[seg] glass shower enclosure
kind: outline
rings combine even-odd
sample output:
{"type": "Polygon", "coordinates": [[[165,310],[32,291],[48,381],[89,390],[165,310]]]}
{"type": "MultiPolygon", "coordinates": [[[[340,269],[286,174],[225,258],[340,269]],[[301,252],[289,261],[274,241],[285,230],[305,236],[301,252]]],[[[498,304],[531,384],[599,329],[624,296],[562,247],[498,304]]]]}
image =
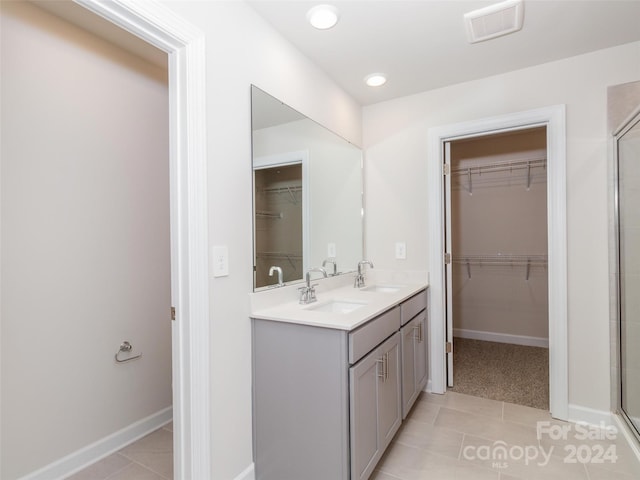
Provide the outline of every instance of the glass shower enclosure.
{"type": "Polygon", "coordinates": [[[617,240],[618,316],[618,343],[619,411],[640,442],[640,112],[614,134],[616,166],[615,179],[616,192],[615,199],[617,240]]]}

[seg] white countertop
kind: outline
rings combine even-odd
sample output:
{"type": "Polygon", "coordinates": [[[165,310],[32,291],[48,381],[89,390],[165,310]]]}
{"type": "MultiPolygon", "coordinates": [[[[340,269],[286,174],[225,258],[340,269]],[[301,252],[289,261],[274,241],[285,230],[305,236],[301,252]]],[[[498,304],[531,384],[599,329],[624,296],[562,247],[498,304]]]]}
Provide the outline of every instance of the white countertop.
{"type": "Polygon", "coordinates": [[[352,275],[345,275],[343,279],[322,279],[317,288],[317,302],[305,305],[299,304],[297,290],[302,284],[252,294],[252,318],[351,331],[387,310],[399,304],[427,287],[428,283],[422,279],[420,275],[389,276],[379,275],[375,276],[367,274],[367,287],[380,285],[397,287],[397,291],[389,292],[375,292],[354,288],[352,275]],[[335,301],[343,301],[351,303],[359,303],[363,305],[348,313],[325,312],[313,309],[335,301]]]}

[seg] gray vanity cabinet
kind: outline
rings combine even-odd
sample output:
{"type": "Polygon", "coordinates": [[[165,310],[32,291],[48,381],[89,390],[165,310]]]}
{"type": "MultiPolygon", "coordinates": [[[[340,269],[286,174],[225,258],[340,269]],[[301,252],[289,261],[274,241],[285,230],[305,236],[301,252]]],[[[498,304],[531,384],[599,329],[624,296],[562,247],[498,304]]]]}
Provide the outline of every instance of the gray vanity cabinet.
{"type": "Polygon", "coordinates": [[[395,334],[349,369],[350,388],[351,466],[351,480],[363,480],[368,478],[398,429],[402,421],[401,412],[401,394],[400,335],[397,331],[395,334]]]}
{"type": "Polygon", "coordinates": [[[411,297],[401,304],[401,327],[400,331],[402,351],[402,419],[406,418],[413,405],[426,385],[428,377],[427,358],[427,343],[428,297],[425,290],[411,297]]]}
{"type": "Polygon", "coordinates": [[[347,331],[266,320],[253,319],[253,415],[255,480],[349,480],[349,400],[347,344],[347,331]]]}
{"type": "Polygon", "coordinates": [[[423,291],[399,305],[394,305],[371,320],[352,330],[345,330],[263,319],[252,318],[253,368],[253,411],[255,480],[367,480],[401,424],[403,416],[403,361],[412,368],[411,402],[415,401],[426,380],[426,361],[415,325],[425,321],[425,295],[423,291]],[[417,332],[412,338],[409,334],[403,341],[402,319],[408,315],[412,317],[405,324],[405,332],[417,332]],[[402,353],[402,342],[413,350],[402,353]]]}
{"type": "Polygon", "coordinates": [[[402,327],[400,332],[402,340],[402,419],[406,418],[411,408],[426,384],[428,375],[426,356],[427,352],[426,344],[427,310],[424,310],[402,327]]]}

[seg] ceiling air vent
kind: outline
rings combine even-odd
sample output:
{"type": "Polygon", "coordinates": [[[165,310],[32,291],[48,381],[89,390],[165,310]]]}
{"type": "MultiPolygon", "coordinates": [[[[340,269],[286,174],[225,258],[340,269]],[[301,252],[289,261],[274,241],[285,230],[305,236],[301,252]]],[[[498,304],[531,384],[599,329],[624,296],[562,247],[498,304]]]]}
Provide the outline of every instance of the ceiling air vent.
{"type": "Polygon", "coordinates": [[[468,40],[471,44],[494,38],[515,32],[522,28],[524,11],[523,0],[507,0],[500,3],[466,13],[464,17],[468,40]]]}

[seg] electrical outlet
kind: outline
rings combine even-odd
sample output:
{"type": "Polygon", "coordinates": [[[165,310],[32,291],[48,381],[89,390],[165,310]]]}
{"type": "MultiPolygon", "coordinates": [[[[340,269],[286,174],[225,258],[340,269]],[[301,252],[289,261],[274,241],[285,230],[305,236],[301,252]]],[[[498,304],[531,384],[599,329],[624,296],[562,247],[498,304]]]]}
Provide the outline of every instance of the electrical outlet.
{"type": "Polygon", "coordinates": [[[330,243],[328,243],[327,250],[327,256],[331,258],[335,258],[336,256],[336,244],[332,242],[330,243]]]}
{"type": "Polygon", "coordinates": [[[404,242],[396,242],[395,245],[395,258],[398,259],[406,259],[406,243],[404,242]]]}
{"type": "Polygon", "coordinates": [[[221,277],[229,275],[228,252],[228,246],[212,246],[212,263],[213,277],[221,277]]]}

